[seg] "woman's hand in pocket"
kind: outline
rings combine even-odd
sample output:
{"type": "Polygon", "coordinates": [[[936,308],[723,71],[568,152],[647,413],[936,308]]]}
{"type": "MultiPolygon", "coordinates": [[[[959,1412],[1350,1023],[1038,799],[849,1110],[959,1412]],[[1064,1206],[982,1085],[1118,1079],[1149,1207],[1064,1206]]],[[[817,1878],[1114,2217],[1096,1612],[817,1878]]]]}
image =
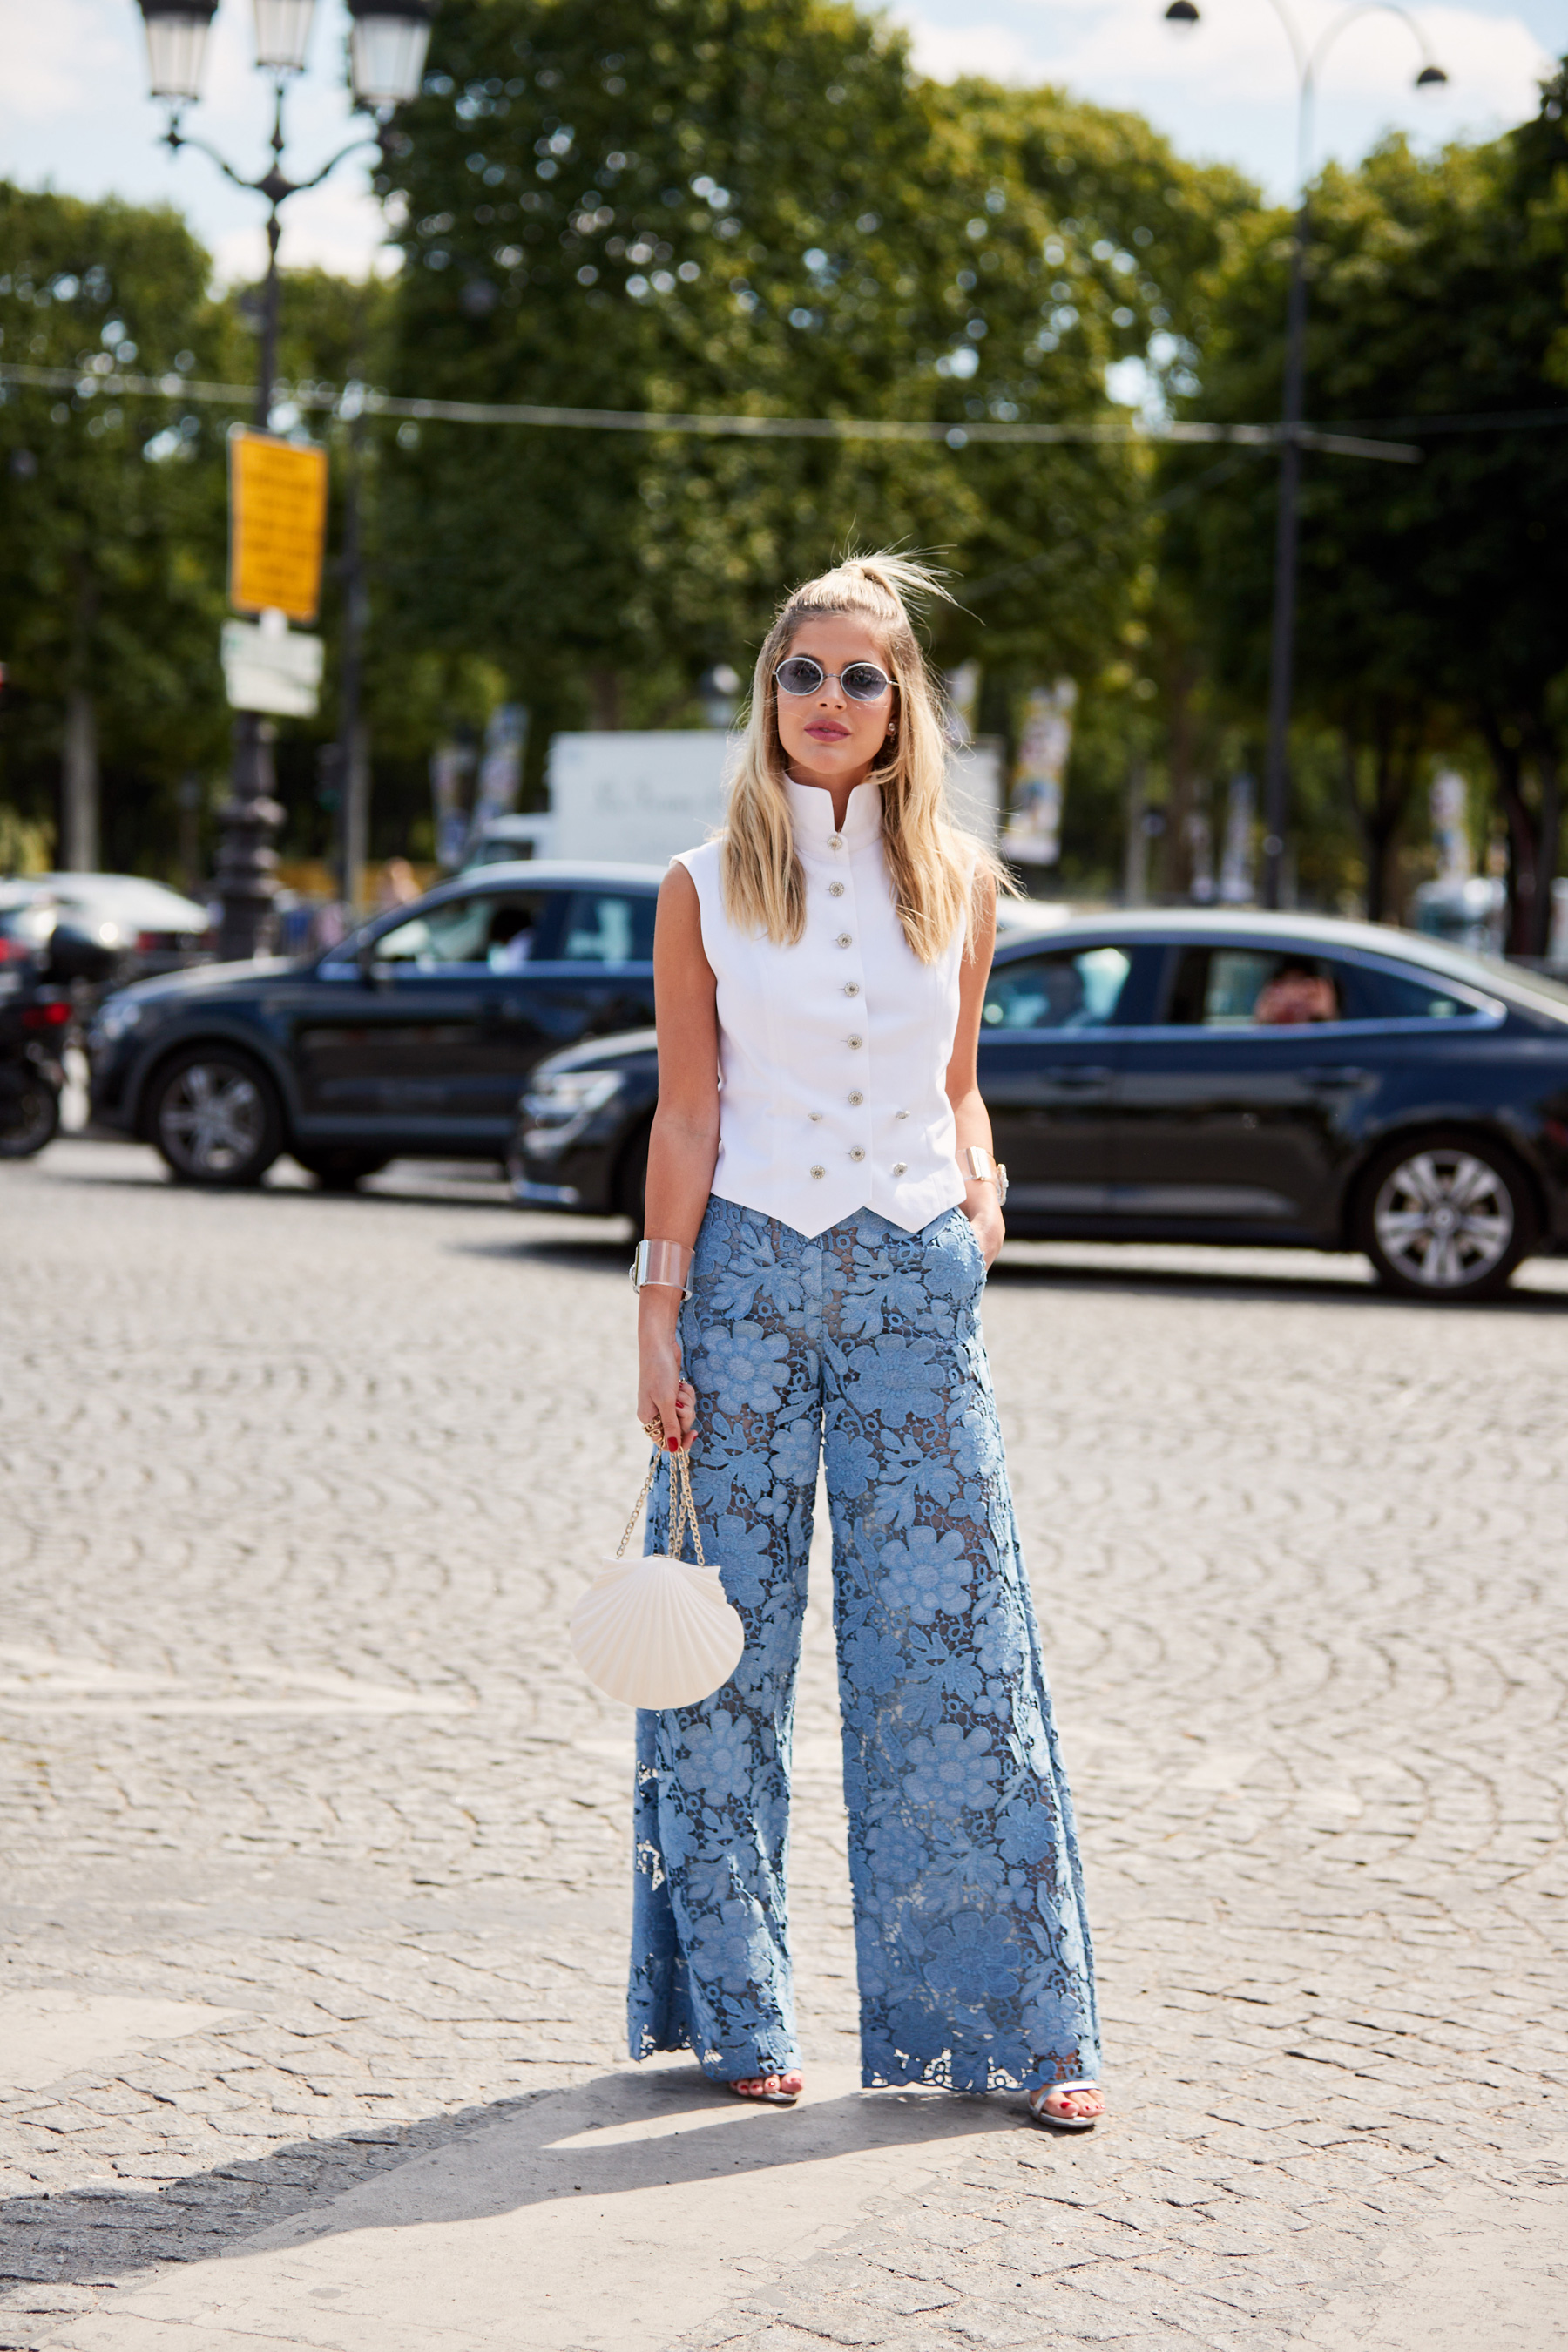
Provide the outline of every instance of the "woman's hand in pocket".
{"type": "Polygon", "coordinates": [[[964,1206],[985,1266],[988,1272],[1005,1239],[1005,1227],[994,1184],[988,1181],[972,1181],[966,1187],[964,1206]]]}

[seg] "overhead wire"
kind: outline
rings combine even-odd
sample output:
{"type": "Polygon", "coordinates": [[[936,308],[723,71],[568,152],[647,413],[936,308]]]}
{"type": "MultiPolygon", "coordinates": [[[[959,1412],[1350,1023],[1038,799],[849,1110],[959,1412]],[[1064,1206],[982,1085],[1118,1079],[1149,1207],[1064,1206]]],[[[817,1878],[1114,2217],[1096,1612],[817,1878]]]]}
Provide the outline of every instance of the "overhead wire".
{"type": "MultiPolygon", "coordinates": [[[[1270,448],[1279,445],[1283,428],[1276,424],[1102,418],[1064,423],[992,419],[944,422],[941,420],[784,416],[763,414],[624,410],[523,403],[475,403],[391,394],[361,383],[342,387],[279,384],[278,397],[302,412],[321,410],[347,419],[368,414],[411,421],[754,438],[805,438],[938,444],[958,450],[971,444],[1147,446],[1236,444],[1270,448]]],[[[111,370],[61,369],[0,363],[0,383],[74,393],[78,397],[150,397],[242,407],[254,404],[255,387],[203,382],[174,373],[149,376],[111,370]]],[[[1303,446],[1329,453],[1402,463],[1420,462],[1421,450],[1392,440],[1349,436],[1329,428],[1304,426],[1298,436],[1303,446]]]]}

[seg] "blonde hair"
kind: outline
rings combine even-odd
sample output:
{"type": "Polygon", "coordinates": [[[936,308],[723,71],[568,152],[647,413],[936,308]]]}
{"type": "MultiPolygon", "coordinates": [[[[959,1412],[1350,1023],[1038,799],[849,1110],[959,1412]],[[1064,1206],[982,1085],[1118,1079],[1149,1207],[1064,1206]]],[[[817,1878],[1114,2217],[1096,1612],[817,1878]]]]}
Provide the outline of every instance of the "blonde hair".
{"type": "Polygon", "coordinates": [[[932,567],[910,558],[882,551],[847,558],[829,572],[795,589],[781,605],[757,657],[742,759],[731,787],[720,857],[725,913],[738,928],[762,931],[777,944],[796,944],[804,933],[805,886],[795,840],[777,717],[776,671],[804,622],[829,616],[861,620],[877,639],[892,677],[894,731],[884,755],[866,780],[880,788],[885,859],[901,926],[911,950],[925,963],[936,961],[961,925],[972,943],[977,907],[986,882],[1010,886],[1001,864],[984,845],[953,827],[945,785],[947,748],[940,701],[910,617],[926,599],[947,594],[932,567]]]}

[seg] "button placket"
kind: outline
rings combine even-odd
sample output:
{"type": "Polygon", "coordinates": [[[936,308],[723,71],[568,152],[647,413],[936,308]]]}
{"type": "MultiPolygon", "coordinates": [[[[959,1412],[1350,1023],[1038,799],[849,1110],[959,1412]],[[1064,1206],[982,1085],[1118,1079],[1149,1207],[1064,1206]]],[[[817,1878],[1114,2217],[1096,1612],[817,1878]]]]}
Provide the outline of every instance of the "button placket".
{"type": "MultiPolygon", "coordinates": [[[[815,933],[825,948],[830,940],[834,954],[822,976],[826,980],[833,966],[831,992],[839,997],[851,1021],[858,1013],[861,1024],[843,1032],[845,1050],[859,1064],[868,1048],[864,1009],[865,982],[859,923],[856,913],[857,880],[852,847],[841,832],[827,835],[826,847],[834,856],[828,877],[819,880],[826,902],[824,911],[832,925],[815,933]]],[[[846,1107],[836,1118],[828,1111],[827,1123],[838,1129],[847,1160],[854,1168],[864,1168],[873,1158],[870,1112],[868,1107],[868,1089],[862,1067],[859,1084],[845,1087],[837,1098],[846,1107]]],[[[824,1115],[813,1114],[815,1123],[824,1115]]]]}

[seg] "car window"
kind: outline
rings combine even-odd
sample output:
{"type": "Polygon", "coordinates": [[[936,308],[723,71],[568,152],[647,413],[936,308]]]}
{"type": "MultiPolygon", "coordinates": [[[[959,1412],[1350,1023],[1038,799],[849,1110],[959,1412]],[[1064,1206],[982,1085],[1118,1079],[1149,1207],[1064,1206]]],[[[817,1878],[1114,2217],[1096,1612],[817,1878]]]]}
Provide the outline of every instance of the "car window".
{"type": "Polygon", "coordinates": [[[1346,1017],[1352,1020],[1449,1020],[1474,1015],[1479,1008],[1471,1002],[1455,993],[1438,975],[1408,969],[1401,972],[1358,966],[1352,971],[1346,1017]]]}
{"type": "Polygon", "coordinates": [[[612,964],[651,961],[657,899],[651,895],[590,889],[568,893],[558,955],[560,961],[612,964]]]}
{"type": "Polygon", "coordinates": [[[1434,975],[1429,980],[1412,971],[1401,975],[1300,950],[1272,950],[1250,947],[1186,949],[1180,958],[1166,1019],[1174,1024],[1237,1031],[1410,1019],[1453,1019],[1475,1010],[1434,975]]]}
{"type": "Polygon", "coordinates": [[[375,944],[376,961],[419,971],[451,970],[503,971],[520,970],[531,957],[536,931],[547,902],[544,893],[489,893],[448,899],[413,917],[382,935],[375,944]]]}
{"type": "Polygon", "coordinates": [[[1305,1025],[1343,1020],[1345,967],[1330,959],[1292,950],[1220,947],[1188,949],[1181,954],[1166,1018],[1172,1024],[1232,1031],[1305,1025]]]}
{"type": "Polygon", "coordinates": [[[1112,1019],[1131,969],[1131,956],[1119,948],[1104,946],[1074,950],[1065,949],[1012,961],[994,968],[987,986],[983,1013],[984,1029],[989,1032],[1041,1029],[1076,1030],[1103,1026],[1112,1019]]]}

